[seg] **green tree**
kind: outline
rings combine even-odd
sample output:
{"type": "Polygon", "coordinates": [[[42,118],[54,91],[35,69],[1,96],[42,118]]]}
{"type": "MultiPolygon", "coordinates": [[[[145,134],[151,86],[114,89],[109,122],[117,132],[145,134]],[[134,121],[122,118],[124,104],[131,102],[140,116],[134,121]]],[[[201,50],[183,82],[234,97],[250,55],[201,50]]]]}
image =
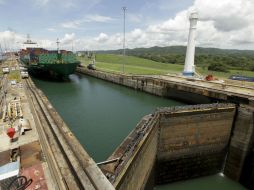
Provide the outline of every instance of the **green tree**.
{"type": "Polygon", "coordinates": [[[215,62],[213,63],[212,63],[208,66],[208,70],[216,71],[225,72],[230,72],[226,69],[228,68],[223,64],[218,62],[217,63],[215,62]]]}

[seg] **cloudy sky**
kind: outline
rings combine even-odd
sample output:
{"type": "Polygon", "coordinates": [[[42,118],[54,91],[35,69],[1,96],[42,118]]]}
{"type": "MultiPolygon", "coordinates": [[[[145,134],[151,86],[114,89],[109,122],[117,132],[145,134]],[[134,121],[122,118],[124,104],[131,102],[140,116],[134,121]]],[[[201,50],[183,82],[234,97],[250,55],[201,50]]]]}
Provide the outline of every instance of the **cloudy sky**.
{"type": "Polygon", "coordinates": [[[41,46],[47,48],[55,48],[57,37],[61,42],[61,47],[65,49],[71,49],[73,44],[75,50],[122,49],[123,13],[121,7],[127,6],[126,19],[127,48],[159,46],[186,45],[189,24],[188,17],[191,11],[196,10],[198,11],[200,19],[198,23],[197,40],[198,46],[207,47],[246,49],[254,49],[254,0],[21,0],[0,0],[0,42],[3,49],[8,48],[12,49],[21,48],[27,34],[30,34],[32,40],[37,42],[41,46]]]}

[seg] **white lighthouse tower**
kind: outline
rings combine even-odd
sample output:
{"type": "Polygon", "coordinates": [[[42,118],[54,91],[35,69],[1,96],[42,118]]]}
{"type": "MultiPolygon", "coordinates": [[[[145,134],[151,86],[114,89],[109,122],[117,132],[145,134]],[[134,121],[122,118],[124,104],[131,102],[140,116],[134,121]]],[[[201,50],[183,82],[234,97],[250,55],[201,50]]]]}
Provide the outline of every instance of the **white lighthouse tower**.
{"type": "Polygon", "coordinates": [[[198,14],[196,11],[191,13],[189,18],[190,22],[189,35],[188,40],[188,44],[186,52],[185,63],[183,74],[185,76],[194,76],[195,70],[194,62],[195,54],[195,43],[196,31],[198,18],[198,14]]]}

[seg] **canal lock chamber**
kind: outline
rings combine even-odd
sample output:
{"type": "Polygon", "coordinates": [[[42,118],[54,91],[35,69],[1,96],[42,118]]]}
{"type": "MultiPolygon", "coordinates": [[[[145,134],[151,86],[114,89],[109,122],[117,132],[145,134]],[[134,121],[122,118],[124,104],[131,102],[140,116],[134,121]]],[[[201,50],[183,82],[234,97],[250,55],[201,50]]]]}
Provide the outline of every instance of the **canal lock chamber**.
{"type": "MultiPolygon", "coordinates": [[[[222,159],[223,156],[222,156],[222,153],[223,155],[226,153],[224,152],[225,150],[224,150],[220,152],[219,153],[217,152],[218,153],[218,160],[214,162],[219,163],[218,165],[215,166],[218,166],[216,167],[217,169],[216,170],[218,169],[219,172],[219,169],[218,168],[221,168],[223,164],[222,164],[223,163],[223,160],[226,160],[224,158],[222,159]],[[219,161],[222,160],[222,162],[219,161]],[[219,156],[220,155],[220,156],[219,156]]],[[[61,115],[63,114],[63,115],[65,115],[65,113],[63,113],[61,114],[61,110],[60,109],[57,109],[57,108],[59,105],[57,105],[55,106],[55,104],[54,104],[54,100],[52,101],[52,99],[51,98],[53,98],[53,99],[57,97],[54,97],[54,96],[57,96],[57,93],[50,94],[48,97],[49,97],[50,101],[53,103],[54,106],[56,107],[57,110],[60,112],[61,115]],[[51,96],[51,97],[50,96],[51,96]]],[[[162,143],[160,144],[161,146],[159,146],[159,148],[157,147],[157,149],[163,150],[163,144],[164,142],[163,142],[164,140],[162,140],[162,143]]],[[[92,87],[91,85],[91,83],[95,84],[95,82],[94,81],[92,82],[91,81],[87,83],[90,83],[90,84],[88,84],[89,88],[92,87]]],[[[44,90],[42,89],[45,93],[47,95],[47,92],[44,91],[48,89],[44,88],[45,86],[41,88],[44,88],[44,90]]],[[[166,157],[165,154],[162,154],[163,156],[160,157],[165,158],[166,157]]],[[[164,166],[166,167],[169,167],[170,165],[165,164],[164,166]]],[[[105,85],[105,83],[101,81],[99,81],[103,83],[103,85],[105,85]]],[[[198,163],[203,161],[202,160],[199,160],[198,163]]],[[[66,120],[66,116],[63,116],[63,117],[66,120]]],[[[194,134],[195,138],[199,138],[196,136],[194,134]]],[[[185,146],[187,146],[187,144],[186,143],[184,143],[185,146]]],[[[230,137],[227,136],[227,137],[225,137],[225,139],[230,137]]],[[[189,177],[189,175],[186,175],[187,177],[189,177]]],[[[120,87],[122,91],[122,87],[120,87]]],[[[67,87],[69,84],[67,84],[67,87]]],[[[143,113],[143,115],[146,115],[143,113]]],[[[188,159],[185,159],[185,160],[188,160],[188,159]]],[[[197,176],[194,176],[194,177],[197,177],[197,176]]],[[[40,85],[38,85],[40,87],[40,85]]],[[[57,102],[56,104],[58,104],[57,102]]],[[[69,126],[71,126],[70,124],[69,126]]],[[[77,133],[75,133],[77,135],[77,133]]],[[[179,134],[178,136],[180,136],[179,134]]],[[[83,139],[81,138],[81,140],[83,139]]],[[[166,144],[164,144],[166,146],[166,144]]],[[[161,163],[163,163],[162,161],[161,163]]],[[[203,172],[205,171],[203,170],[203,172]]],[[[167,173],[166,175],[168,175],[167,173]]],[[[65,86],[65,85],[62,85],[65,86]]],[[[105,100],[105,97],[104,97],[105,100]]],[[[182,119],[179,119],[182,120],[182,119]]],[[[187,120],[188,123],[188,120],[187,120]]],[[[58,97],[59,98],[59,96],[58,97]]],[[[137,121],[136,122],[137,123],[137,121]]],[[[125,134],[125,135],[127,135],[125,134]]],[[[206,160],[204,159],[204,160],[206,160]]],[[[187,163],[185,162],[185,163],[187,163]]],[[[222,170],[220,169],[220,170],[222,170]]],[[[82,80],[82,79],[81,79],[82,80]]],[[[90,80],[90,79],[89,80],[90,80]]],[[[93,80],[93,79],[92,79],[93,80]]],[[[38,81],[37,82],[38,82],[38,81]]],[[[39,82],[40,83],[40,82],[39,82]]],[[[45,85],[45,84],[44,84],[45,85]]],[[[54,85],[53,85],[54,86],[54,85]]],[[[57,86],[57,85],[56,85],[57,86]]],[[[94,87],[93,87],[94,88],[94,87]]],[[[115,87],[114,87],[115,88],[115,87]]],[[[129,90],[129,89],[128,89],[129,90]]],[[[62,91],[63,92],[63,91],[62,91]]],[[[50,92],[49,92],[50,93],[50,92]]],[[[127,93],[128,94],[128,93],[127,93]]],[[[93,95],[94,96],[94,95],[93,95]]],[[[128,95],[127,95],[128,96],[128,95]]],[[[89,98],[88,98],[89,99],[89,98]]],[[[94,99],[94,98],[93,98],[94,99]]],[[[75,101],[74,101],[75,102],[75,101]]],[[[70,107],[69,107],[70,108],[70,107]]],[[[187,116],[186,116],[187,117],[187,116]]],[[[140,117],[141,118],[141,117],[140,117]]],[[[68,120],[68,119],[67,120],[68,120]]],[[[68,122],[67,122],[68,123],[68,122]]],[[[218,139],[217,140],[218,140],[218,139]]],[[[191,144],[191,143],[190,143],[191,144]]],[[[188,144],[189,145],[189,144],[188,144]]],[[[85,145],[86,146],[86,145],[85,145]]],[[[221,149],[222,150],[222,149],[221,149]]],[[[211,153],[212,154],[212,153],[211,153]]],[[[208,154],[209,155],[209,154],[208,154]]],[[[194,156],[195,157],[195,156],[194,156]]],[[[209,157],[209,156],[208,157],[209,157]]],[[[162,160],[163,160],[163,159],[162,160]]],[[[172,163],[171,163],[172,164],[172,163]]],[[[211,167],[211,166],[210,166],[211,167]]],[[[158,176],[158,175],[157,175],[158,176]]]]}

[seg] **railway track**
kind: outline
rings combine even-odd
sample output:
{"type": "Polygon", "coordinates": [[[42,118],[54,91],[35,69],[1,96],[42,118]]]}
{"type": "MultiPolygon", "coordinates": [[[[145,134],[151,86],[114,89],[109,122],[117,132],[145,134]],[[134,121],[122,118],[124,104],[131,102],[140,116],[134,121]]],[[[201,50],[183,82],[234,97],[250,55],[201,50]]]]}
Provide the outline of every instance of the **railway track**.
{"type": "Polygon", "coordinates": [[[41,123],[41,127],[37,127],[38,132],[40,137],[40,141],[44,150],[47,161],[52,174],[54,179],[57,183],[57,189],[87,189],[92,190],[113,189],[113,187],[93,161],[83,149],[75,137],[70,131],[63,123],[59,125],[59,118],[56,118],[48,106],[44,103],[43,99],[45,99],[38,91],[30,79],[23,79],[26,85],[32,100],[35,110],[38,115],[39,122],[41,123]]]}

